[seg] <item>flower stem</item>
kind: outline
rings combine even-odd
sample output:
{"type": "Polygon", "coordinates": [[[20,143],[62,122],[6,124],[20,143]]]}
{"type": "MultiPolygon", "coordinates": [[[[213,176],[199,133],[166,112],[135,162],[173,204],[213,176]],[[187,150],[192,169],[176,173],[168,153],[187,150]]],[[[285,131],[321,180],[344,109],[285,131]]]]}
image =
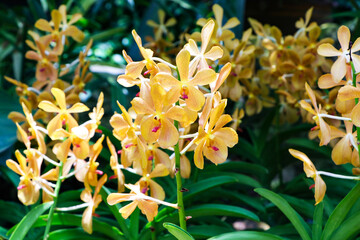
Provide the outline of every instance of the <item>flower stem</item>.
{"type": "MultiPolygon", "coordinates": [[[[351,60],[350,65],[351,63],[352,74],[353,86],[356,87],[357,87],[356,84],[356,74],[353,62],[351,60]]],[[[358,150],[360,147],[360,127],[356,127],[357,133],[357,140],[358,150]]],[[[355,104],[358,104],[359,100],[358,98],[355,98],[355,104]]],[[[360,158],[360,151],[358,151],[359,156],[360,158]]]]}
{"type": "Polygon", "coordinates": [[[62,181],[61,177],[63,170],[63,163],[61,160],[60,162],[58,178],[56,184],[55,191],[55,195],[53,198],[53,204],[50,209],[48,216],[46,227],[44,234],[44,240],[47,240],[49,236],[49,233],[51,225],[54,212],[58,201],[58,197],[62,181]]]}
{"type": "Polygon", "coordinates": [[[155,221],[152,221],[151,224],[151,238],[152,240],[156,240],[156,225],[155,221]]]}
{"type": "MultiPolygon", "coordinates": [[[[176,179],[177,189],[177,201],[179,209],[179,219],[180,227],[185,230],[186,230],[186,225],[185,212],[183,200],[182,184],[181,172],[180,163],[180,156],[179,143],[178,143],[174,146],[175,158],[176,179]]],[[[174,120],[174,124],[177,129],[178,129],[178,122],[174,120]]]]}

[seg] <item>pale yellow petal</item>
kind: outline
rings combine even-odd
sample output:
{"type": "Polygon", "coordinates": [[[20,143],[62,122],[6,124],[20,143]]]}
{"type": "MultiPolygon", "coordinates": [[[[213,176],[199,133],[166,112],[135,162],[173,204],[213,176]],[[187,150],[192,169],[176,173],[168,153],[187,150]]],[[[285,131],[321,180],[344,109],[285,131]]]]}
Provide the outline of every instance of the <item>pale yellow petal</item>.
{"type": "Polygon", "coordinates": [[[343,53],[342,52],[334,48],[331,44],[327,43],[324,43],[319,46],[317,50],[318,54],[327,57],[339,56],[343,53]]]}
{"type": "Polygon", "coordinates": [[[349,49],[350,37],[350,30],[344,25],[339,28],[337,33],[338,39],[338,40],[340,43],[343,52],[349,49]]]}

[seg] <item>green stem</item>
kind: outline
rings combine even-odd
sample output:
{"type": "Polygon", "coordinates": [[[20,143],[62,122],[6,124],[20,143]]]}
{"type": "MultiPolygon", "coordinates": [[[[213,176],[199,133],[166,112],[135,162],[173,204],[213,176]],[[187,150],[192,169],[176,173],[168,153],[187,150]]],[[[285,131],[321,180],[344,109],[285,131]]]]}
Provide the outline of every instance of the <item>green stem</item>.
{"type": "MultiPolygon", "coordinates": [[[[356,74],[353,62],[351,60],[350,65],[351,63],[352,74],[353,86],[356,87],[356,74]]],[[[357,133],[357,140],[358,150],[360,147],[360,127],[356,127],[357,133]]],[[[359,98],[355,98],[355,103],[358,104],[359,100],[359,98]]],[[[360,151],[358,151],[359,157],[360,159],[360,151]]]]}
{"type": "Polygon", "coordinates": [[[152,226],[151,231],[151,238],[152,240],[156,240],[156,226],[155,221],[152,221],[151,224],[151,228],[152,226]]]}
{"type": "Polygon", "coordinates": [[[63,168],[63,163],[64,162],[60,161],[59,171],[58,178],[56,183],[55,192],[53,199],[53,204],[50,209],[48,216],[46,227],[44,234],[44,240],[47,240],[49,236],[49,233],[51,226],[53,215],[58,201],[58,197],[62,181],[61,176],[62,176],[63,168]]]}
{"type": "MultiPolygon", "coordinates": [[[[179,209],[179,219],[180,227],[185,230],[186,230],[186,218],[183,200],[182,183],[180,163],[180,156],[179,143],[177,143],[174,148],[175,156],[176,181],[177,187],[177,202],[179,209]]],[[[178,122],[174,120],[174,124],[177,129],[178,129],[178,122]]]]}

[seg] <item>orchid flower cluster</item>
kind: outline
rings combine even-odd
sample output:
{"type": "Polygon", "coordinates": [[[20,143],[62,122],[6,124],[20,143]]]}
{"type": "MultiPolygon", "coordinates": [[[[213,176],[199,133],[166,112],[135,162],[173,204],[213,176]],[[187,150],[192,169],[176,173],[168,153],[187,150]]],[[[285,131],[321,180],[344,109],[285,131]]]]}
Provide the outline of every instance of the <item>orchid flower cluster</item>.
{"type": "MultiPolygon", "coordinates": [[[[334,163],[338,165],[350,163],[353,167],[352,171],[354,175],[360,175],[359,151],[358,146],[359,142],[360,110],[359,103],[360,91],[358,87],[358,74],[360,70],[360,57],[356,54],[360,49],[360,37],[352,44],[350,40],[350,30],[345,26],[341,26],[338,30],[337,35],[341,48],[339,51],[329,43],[324,43],[319,46],[317,50],[318,54],[327,57],[338,57],[331,67],[330,73],[322,75],[317,82],[320,89],[330,89],[327,104],[334,106],[336,111],[332,111],[325,105],[320,105],[323,101],[322,96],[315,91],[306,83],[305,86],[309,100],[301,100],[300,105],[306,112],[306,118],[309,122],[313,122],[317,125],[311,129],[310,136],[313,138],[318,137],[320,141],[319,146],[331,144],[333,147],[331,156],[334,163]]],[[[306,155],[296,150],[290,149],[290,154],[304,162],[304,170],[307,176],[314,179],[315,195],[316,205],[323,200],[326,190],[326,185],[321,176],[322,175],[338,178],[360,180],[359,176],[345,176],[321,171],[317,171],[314,165],[306,155]]]]}

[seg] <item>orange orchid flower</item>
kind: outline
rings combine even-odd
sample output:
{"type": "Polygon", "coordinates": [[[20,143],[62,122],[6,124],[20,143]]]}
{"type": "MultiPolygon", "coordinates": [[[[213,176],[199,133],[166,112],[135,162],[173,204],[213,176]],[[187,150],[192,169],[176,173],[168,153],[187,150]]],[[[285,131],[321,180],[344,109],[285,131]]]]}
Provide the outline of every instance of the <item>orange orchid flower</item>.
{"type": "Polygon", "coordinates": [[[199,168],[203,170],[204,163],[203,154],[211,161],[216,164],[226,161],[228,154],[228,147],[233,147],[238,141],[238,137],[236,132],[232,128],[228,127],[223,127],[232,120],[230,116],[226,114],[222,115],[224,111],[226,104],[226,100],[222,100],[218,106],[211,110],[209,119],[209,122],[205,121],[207,125],[203,126],[199,126],[199,134],[196,138],[195,142],[197,145],[195,149],[194,158],[195,165],[199,168]]]}
{"type": "Polygon", "coordinates": [[[49,101],[45,100],[39,103],[39,108],[47,112],[53,112],[58,114],[48,123],[47,129],[50,137],[51,137],[53,133],[57,130],[62,128],[62,126],[66,126],[70,129],[78,125],[77,121],[71,116],[71,113],[78,113],[88,111],[88,107],[81,103],[74,104],[71,108],[67,109],[65,98],[65,93],[61,90],[57,88],[51,88],[51,92],[55,98],[57,103],[60,106],[58,107],[49,101]]]}
{"type": "Polygon", "coordinates": [[[338,58],[334,63],[331,68],[331,74],[335,82],[338,82],[342,80],[346,73],[346,68],[347,70],[346,64],[353,61],[356,72],[360,72],[360,56],[355,54],[354,53],[360,50],[360,38],[357,38],[353,45],[349,49],[350,39],[350,30],[345,26],[341,26],[338,30],[337,34],[341,47],[340,51],[336,49],[329,43],[325,43],[320,45],[317,50],[318,54],[327,57],[332,57],[337,56],[338,58]]]}
{"type": "Polygon", "coordinates": [[[145,94],[141,97],[134,98],[131,102],[133,108],[137,114],[144,114],[140,128],[142,137],[149,143],[157,141],[162,148],[167,148],[176,144],[179,138],[179,134],[172,121],[172,120],[176,120],[180,122],[183,120],[185,114],[184,109],[179,106],[173,106],[171,105],[177,101],[177,95],[166,92],[164,88],[158,83],[151,84],[150,94],[145,94]]]}
{"type": "Polygon", "coordinates": [[[101,189],[107,180],[107,176],[108,175],[104,174],[97,183],[95,188],[94,195],[92,195],[91,190],[86,188],[83,190],[80,196],[81,200],[89,204],[87,208],[85,210],[82,216],[82,226],[84,230],[85,231],[90,234],[92,233],[92,217],[95,212],[96,208],[98,207],[102,200],[101,194],[100,196],[99,193],[101,189]]]}
{"type": "Polygon", "coordinates": [[[188,44],[183,47],[188,51],[189,51],[190,55],[194,57],[191,61],[189,67],[189,76],[193,76],[197,68],[199,70],[209,68],[208,64],[206,60],[208,59],[212,61],[216,61],[217,59],[221,58],[223,54],[223,50],[218,46],[213,46],[207,53],[206,51],[212,34],[215,26],[214,20],[210,20],[202,29],[201,34],[201,45],[200,52],[196,43],[193,39],[190,39],[188,44]]]}
{"type": "Polygon", "coordinates": [[[180,81],[175,78],[169,74],[163,73],[158,73],[154,78],[159,81],[160,84],[166,88],[170,88],[169,91],[175,95],[177,99],[181,97],[189,108],[194,111],[199,111],[203,105],[205,101],[205,97],[201,91],[197,89],[197,85],[206,85],[211,83],[216,80],[216,74],[213,70],[208,68],[198,71],[196,75],[192,78],[189,74],[189,70],[190,54],[187,50],[181,50],[177,56],[176,61],[178,69],[180,76],[180,81]]]}
{"type": "Polygon", "coordinates": [[[149,174],[148,171],[143,171],[143,176],[137,183],[140,187],[142,193],[145,195],[150,188],[150,193],[151,197],[161,200],[165,200],[165,192],[163,188],[157,183],[151,178],[162,177],[169,175],[169,172],[167,168],[164,164],[160,163],[156,164],[154,169],[153,169],[149,174]]]}
{"type": "Polygon", "coordinates": [[[291,149],[289,149],[290,154],[294,157],[302,161],[303,162],[304,172],[305,172],[307,177],[310,177],[314,179],[315,183],[315,201],[316,201],[315,205],[316,205],[322,201],[325,195],[326,189],[326,185],[325,183],[319,174],[317,174],[317,171],[314,165],[308,157],[303,153],[297,150],[291,149]]]}
{"type": "Polygon", "coordinates": [[[158,204],[161,204],[175,208],[178,208],[177,204],[173,204],[165,202],[155,198],[153,198],[142,193],[139,185],[125,184],[126,187],[132,191],[129,193],[112,193],[108,196],[107,201],[109,205],[114,205],[121,202],[128,201],[132,201],[131,203],[121,208],[119,211],[126,220],[138,206],[142,213],[146,215],[148,222],[153,221],[154,217],[158,214],[158,204]]]}

